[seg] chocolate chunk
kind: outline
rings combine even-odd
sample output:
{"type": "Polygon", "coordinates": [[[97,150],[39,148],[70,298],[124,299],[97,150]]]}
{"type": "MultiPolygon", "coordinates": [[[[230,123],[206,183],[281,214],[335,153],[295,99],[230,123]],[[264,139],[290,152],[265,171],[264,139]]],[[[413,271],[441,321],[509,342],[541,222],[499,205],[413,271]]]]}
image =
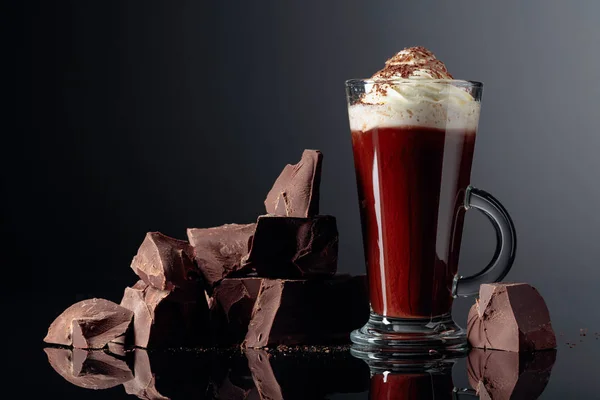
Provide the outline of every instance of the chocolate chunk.
{"type": "Polygon", "coordinates": [[[287,165],[275,182],[264,203],[267,213],[280,216],[295,217],[311,217],[319,214],[319,200],[322,162],[323,156],[319,150],[305,150],[299,163],[294,165],[287,165]]]}
{"type": "Polygon", "coordinates": [[[526,353],[520,353],[492,350],[472,349],[468,358],[468,376],[470,386],[476,390],[481,399],[536,399],[542,394],[549,380],[552,368],[556,358],[556,350],[549,350],[526,353]]]}
{"type": "Polygon", "coordinates": [[[247,258],[243,262],[244,266],[255,270],[258,276],[270,278],[303,278],[334,275],[337,269],[338,243],[338,232],[335,216],[319,216],[312,218],[303,218],[260,216],[256,226],[256,231],[251,242],[251,248],[247,258]]]}
{"type": "Polygon", "coordinates": [[[246,335],[252,312],[253,307],[255,302],[263,279],[257,278],[229,278],[222,281],[216,288],[213,295],[215,305],[212,318],[222,320],[218,325],[217,342],[221,344],[226,344],[241,343],[244,339],[246,335]],[[216,313],[220,314],[220,318],[214,316],[216,313]]]}
{"type": "Polygon", "coordinates": [[[95,298],[81,301],[69,307],[54,320],[50,326],[43,342],[71,346],[79,348],[102,348],[110,341],[124,334],[130,325],[133,315],[131,311],[107,300],[95,298]]]}
{"type": "Polygon", "coordinates": [[[156,400],[160,400],[169,399],[158,392],[155,386],[155,377],[151,370],[150,361],[146,350],[140,349],[134,349],[134,379],[131,380],[123,384],[125,390],[127,394],[134,395],[141,399],[156,400]]]}
{"type": "Polygon", "coordinates": [[[185,288],[193,284],[200,277],[200,273],[193,261],[193,252],[191,246],[185,241],[179,240],[166,236],[159,232],[148,232],[146,236],[131,264],[133,271],[147,284],[161,290],[172,290],[176,287],[185,288]]]}
{"type": "Polygon", "coordinates": [[[249,250],[249,243],[254,232],[256,223],[243,225],[233,224],[229,224],[218,227],[200,229],[196,228],[188,228],[187,233],[190,242],[193,247],[193,251],[196,262],[206,281],[211,287],[220,281],[235,272],[241,269],[241,259],[247,255],[249,250]]]}
{"type": "Polygon", "coordinates": [[[274,374],[269,361],[270,357],[266,351],[262,350],[254,350],[250,349],[246,351],[246,356],[248,360],[248,364],[260,399],[278,400],[279,399],[283,400],[281,388],[274,374]]]}
{"type": "Polygon", "coordinates": [[[169,291],[160,290],[146,284],[142,281],[138,281],[132,288],[126,288],[121,306],[134,312],[132,335],[124,338],[119,338],[116,342],[135,345],[142,348],[150,347],[191,346],[202,344],[206,339],[206,334],[208,319],[208,310],[205,297],[203,292],[197,292],[193,298],[188,293],[177,290],[169,291]]]}
{"type": "Polygon", "coordinates": [[[243,344],[247,348],[258,348],[274,344],[321,344],[341,342],[347,342],[351,331],[360,327],[368,319],[369,309],[365,276],[350,277],[338,276],[329,280],[263,280],[253,311],[247,334],[243,344]]]}
{"type": "Polygon", "coordinates": [[[473,347],[519,352],[524,351],[551,349],[556,347],[556,339],[551,324],[548,309],[542,297],[536,289],[526,283],[496,283],[481,285],[479,299],[472,307],[469,313],[467,330],[469,342],[473,347]]]}
{"type": "Polygon", "coordinates": [[[49,348],[44,349],[48,357],[48,361],[56,372],[61,375],[64,379],[77,386],[89,389],[107,389],[127,382],[133,379],[132,373],[126,363],[101,351],[90,351],[79,349],[49,348]]]}

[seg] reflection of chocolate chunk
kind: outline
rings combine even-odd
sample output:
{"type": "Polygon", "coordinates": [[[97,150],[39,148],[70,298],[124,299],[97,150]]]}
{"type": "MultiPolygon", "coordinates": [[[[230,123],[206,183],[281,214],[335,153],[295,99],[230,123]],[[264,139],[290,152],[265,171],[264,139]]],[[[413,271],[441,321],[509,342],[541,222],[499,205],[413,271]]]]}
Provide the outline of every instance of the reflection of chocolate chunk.
{"type": "Polygon", "coordinates": [[[294,165],[287,165],[276,180],[265,201],[265,205],[267,213],[280,216],[297,217],[310,217],[319,214],[319,200],[322,159],[323,158],[321,152],[316,150],[305,150],[299,163],[294,165]]]}
{"type": "Polygon", "coordinates": [[[177,287],[185,287],[196,281],[199,277],[199,272],[193,261],[193,254],[191,246],[185,241],[178,240],[164,235],[158,232],[148,232],[146,236],[131,264],[131,268],[144,282],[160,290],[171,290],[177,287]]]}
{"type": "Polygon", "coordinates": [[[556,356],[556,350],[549,350],[527,353],[520,353],[492,350],[472,349],[468,358],[468,376],[471,387],[476,390],[481,399],[536,399],[541,395],[547,385],[556,356]]]}
{"type": "Polygon", "coordinates": [[[70,345],[79,348],[102,348],[110,341],[124,334],[130,325],[133,314],[132,312],[108,300],[94,298],[78,302],[68,308],[53,321],[44,340],[47,343],[70,345]]]}
{"type": "Polygon", "coordinates": [[[225,400],[243,400],[247,399],[249,394],[250,390],[246,390],[233,384],[227,376],[221,383],[218,388],[216,394],[215,398],[225,400]]]}
{"type": "Polygon", "coordinates": [[[208,310],[205,297],[203,292],[198,292],[196,296],[190,298],[189,294],[180,292],[176,289],[172,291],[164,291],[145,284],[142,280],[130,288],[126,288],[120,305],[134,312],[132,337],[120,338],[116,342],[131,344],[141,347],[161,347],[190,345],[191,346],[201,344],[205,339],[205,334],[208,317],[208,310]]]}
{"type": "Polygon", "coordinates": [[[88,351],[80,349],[48,348],[44,349],[48,357],[49,362],[55,371],[68,381],[77,386],[89,389],[105,389],[113,387],[132,380],[133,376],[131,371],[125,362],[109,355],[101,351],[88,351]]]}
{"type": "Polygon", "coordinates": [[[269,360],[270,356],[265,350],[254,350],[250,349],[246,351],[246,355],[251,373],[260,398],[272,400],[283,399],[281,388],[274,374],[269,360]]]}
{"type": "Polygon", "coordinates": [[[218,227],[208,228],[203,229],[193,228],[188,229],[187,233],[190,243],[193,247],[194,257],[207,283],[212,286],[241,268],[241,259],[248,254],[249,246],[250,241],[255,229],[255,224],[237,225],[239,224],[229,224],[218,227]]]}
{"type": "Polygon", "coordinates": [[[355,393],[367,391],[369,384],[369,370],[366,364],[360,360],[351,356],[347,351],[337,351],[329,348],[325,348],[318,352],[299,351],[295,352],[274,352],[268,353],[264,350],[252,349],[246,349],[245,352],[256,388],[248,394],[257,399],[272,399],[283,398],[287,400],[302,399],[323,399],[334,393],[355,393]]]}
{"type": "Polygon", "coordinates": [[[114,342],[109,342],[107,345],[107,349],[110,354],[115,356],[118,357],[122,358],[126,357],[128,352],[126,348],[123,344],[114,342]]]}
{"type": "Polygon", "coordinates": [[[169,399],[158,392],[155,386],[155,377],[151,370],[149,357],[146,350],[140,349],[134,349],[134,379],[131,380],[123,384],[125,390],[127,394],[134,395],[141,399],[158,400],[169,399]]]}
{"type": "Polygon", "coordinates": [[[216,312],[221,315],[220,321],[215,323],[221,325],[216,328],[218,332],[217,336],[217,341],[222,344],[241,343],[246,335],[252,312],[253,307],[261,285],[262,279],[258,278],[232,278],[225,279],[218,285],[214,291],[213,298],[216,304],[213,310],[213,318],[216,312]]]}
{"type": "Polygon", "coordinates": [[[205,399],[209,388],[209,381],[214,375],[214,370],[219,368],[220,363],[228,362],[226,358],[221,360],[213,358],[211,353],[196,352],[191,349],[183,349],[180,351],[173,349],[168,351],[164,350],[148,351],[149,363],[151,367],[151,372],[154,377],[154,388],[161,395],[173,399],[205,399]]]}
{"type": "Polygon", "coordinates": [[[338,234],[335,216],[319,216],[312,218],[300,218],[265,216],[260,216],[258,220],[248,256],[244,261],[244,265],[255,270],[259,276],[273,278],[300,278],[316,276],[329,276],[335,274],[337,267],[338,243],[338,234]]]}
{"type": "Polygon", "coordinates": [[[507,284],[498,283],[481,285],[479,299],[469,312],[467,329],[469,342],[473,347],[512,351],[529,351],[556,348],[556,339],[551,324],[548,309],[543,299],[536,289],[526,283],[519,283],[507,284]]]}
{"type": "Polygon", "coordinates": [[[253,309],[252,316],[244,343],[245,347],[258,348],[273,344],[317,344],[341,342],[347,341],[352,330],[360,327],[368,317],[369,307],[368,303],[365,276],[352,277],[339,276],[328,280],[264,280],[253,309]]]}

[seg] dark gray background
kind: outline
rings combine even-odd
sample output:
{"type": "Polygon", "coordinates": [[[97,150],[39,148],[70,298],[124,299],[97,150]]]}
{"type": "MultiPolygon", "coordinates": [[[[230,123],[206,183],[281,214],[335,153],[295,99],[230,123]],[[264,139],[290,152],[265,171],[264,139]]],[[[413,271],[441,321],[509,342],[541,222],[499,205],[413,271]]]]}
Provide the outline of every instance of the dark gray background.
{"type": "MultiPolygon", "coordinates": [[[[364,269],[353,165],[343,86],[344,79],[370,76],[389,57],[405,46],[420,45],[430,48],[457,78],[483,81],[486,85],[471,182],[497,196],[511,213],[517,228],[519,242],[516,264],[506,280],[530,282],[546,297],[557,332],[576,334],[581,327],[599,330],[600,275],[599,148],[600,51],[600,3],[539,0],[526,2],[428,1],[411,2],[357,1],[251,2],[158,1],[154,2],[12,2],[7,13],[5,62],[12,70],[4,76],[10,100],[2,150],[3,231],[7,234],[3,269],[15,268],[9,291],[26,290],[35,310],[28,334],[39,340],[54,317],[70,303],[93,295],[119,301],[123,288],[136,280],[128,265],[146,231],[157,230],[184,239],[186,228],[250,222],[263,211],[262,200],[285,163],[296,163],[304,147],[321,149],[325,156],[322,185],[322,212],[337,216],[340,233],[340,272],[363,273],[364,269]]],[[[464,275],[480,269],[492,255],[495,237],[484,217],[468,215],[460,268],[464,275]]],[[[463,323],[472,300],[457,300],[455,317],[463,323]]],[[[565,388],[571,377],[563,375],[565,388]]]]}

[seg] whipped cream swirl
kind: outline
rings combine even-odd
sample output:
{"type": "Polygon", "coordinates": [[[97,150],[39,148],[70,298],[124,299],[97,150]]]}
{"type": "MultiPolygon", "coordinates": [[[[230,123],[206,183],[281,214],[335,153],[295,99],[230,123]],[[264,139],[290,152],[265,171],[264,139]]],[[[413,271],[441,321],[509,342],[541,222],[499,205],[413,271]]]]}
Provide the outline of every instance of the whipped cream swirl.
{"type": "Polygon", "coordinates": [[[351,129],[363,131],[376,127],[403,126],[420,126],[444,129],[463,129],[476,131],[479,115],[480,105],[465,88],[452,84],[452,75],[447,71],[446,66],[428,50],[422,47],[411,47],[401,51],[388,60],[383,69],[375,73],[369,83],[365,83],[365,93],[358,103],[350,106],[349,111],[351,129]]]}

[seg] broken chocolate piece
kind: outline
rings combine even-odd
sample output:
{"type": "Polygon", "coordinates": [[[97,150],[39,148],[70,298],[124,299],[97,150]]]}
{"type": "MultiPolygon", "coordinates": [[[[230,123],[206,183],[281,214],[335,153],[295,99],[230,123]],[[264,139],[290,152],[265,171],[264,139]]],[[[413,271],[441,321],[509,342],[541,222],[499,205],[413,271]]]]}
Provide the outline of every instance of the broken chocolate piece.
{"type": "Polygon", "coordinates": [[[278,400],[279,399],[283,400],[281,388],[272,370],[270,362],[270,356],[265,350],[255,350],[249,349],[245,352],[248,360],[248,364],[260,399],[278,400]]]}
{"type": "Polygon", "coordinates": [[[133,379],[133,374],[125,362],[109,355],[101,351],[90,351],[79,349],[49,348],[45,348],[49,363],[57,373],[61,375],[64,379],[77,386],[89,389],[107,389],[124,383],[133,379]]]}
{"type": "Polygon", "coordinates": [[[338,232],[335,216],[319,216],[312,218],[301,218],[266,216],[259,216],[256,227],[256,231],[252,239],[250,252],[244,260],[243,265],[255,270],[258,276],[270,278],[303,278],[334,275],[337,269],[338,243],[338,232]]]}
{"type": "Polygon", "coordinates": [[[43,342],[71,346],[79,348],[88,348],[97,349],[102,348],[110,341],[124,334],[130,325],[133,315],[131,311],[107,300],[94,298],[76,303],[68,308],[55,319],[50,326],[43,342]]]}
{"type": "Polygon", "coordinates": [[[267,213],[280,216],[295,217],[311,217],[319,214],[319,201],[322,160],[323,156],[319,150],[305,150],[299,163],[294,165],[287,165],[283,170],[275,182],[264,203],[267,213]]]}
{"type": "Polygon", "coordinates": [[[504,350],[513,352],[552,349],[556,347],[556,339],[551,324],[548,309],[543,299],[536,289],[525,283],[496,283],[481,285],[479,299],[472,307],[469,313],[467,331],[469,343],[474,347],[488,349],[504,350]]]}
{"type": "Polygon", "coordinates": [[[162,291],[140,281],[131,288],[126,288],[121,306],[134,312],[132,334],[127,337],[118,338],[115,342],[133,345],[144,348],[148,347],[191,346],[201,344],[205,341],[206,329],[208,318],[208,310],[204,293],[199,291],[193,298],[187,293],[176,290],[170,291],[162,291]]]}
{"type": "Polygon", "coordinates": [[[470,386],[476,390],[481,399],[495,400],[500,399],[536,399],[542,394],[549,380],[552,368],[556,358],[556,350],[549,350],[526,353],[519,353],[493,350],[471,349],[468,358],[468,375],[470,386]]]}
{"type": "Polygon", "coordinates": [[[243,344],[247,348],[258,348],[273,344],[324,344],[349,341],[349,332],[360,327],[368,317],[369,309],[365,276],[350,277],[346,276],[338,276],[329,280],[263,280],[253,311],[247,334],[243,344]]]}
{"type": "Polygon", "coordinates": [[[217,342],[221,344],[227,344],[240,343],[245,339],[253,308],[255,302],[263,279],[257,278],[229,278],[222,281],[215,289],[213,297],[215,304],[213,311],[213,319],[218,319],[222,321],[218,327],[217,342]],[[221,318],[215,317],[216,313],[220,314],[221,318]]]}
{"type": "Polygon", "coordinates": [[[140,349],[134,349],[134,379],[131,380],[123,384],[125,390],[127,394],[134,395],[141,399],[160,400],[169,399],[158,392],[155,386],[155,377],[151,370],[149,357],[146,350],[140,349]]]}
{"type": "Polygon", "coordinates": [[[233,224],[229,224],[218,227],[200,229],[196,228],[188,228],[187,233],[188,237],[193,249],[195,260],[207,283],[212,287],[221,280],[242,268],[241,259],[247,255],[249,250],[249,243],[254,232],[256,223],[243,225],[233,224]]]}
{"type": "Polygon", "coordinates": [[[172,290],[176,287],[184,288],[191,285],[198,280],[200,274],[193,260],[193,252],[191,247],[188,242],[169,237],[159,232],[148,232],[146,236],[131,264],[133,271],[146,283],[160,290],[172,290]]]}

